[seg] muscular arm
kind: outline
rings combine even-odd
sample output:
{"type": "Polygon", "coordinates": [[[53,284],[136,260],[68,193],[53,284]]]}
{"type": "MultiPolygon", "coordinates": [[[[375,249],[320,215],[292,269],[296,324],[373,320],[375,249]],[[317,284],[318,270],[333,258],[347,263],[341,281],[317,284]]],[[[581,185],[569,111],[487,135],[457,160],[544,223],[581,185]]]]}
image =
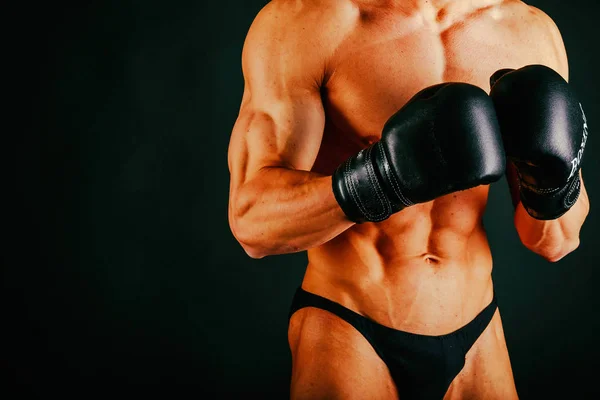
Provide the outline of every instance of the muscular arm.
{"type": "Polygon", "coordinates": [[[242,57],[242,65],[245,81],[245,88],[239,115],[232,132],[228,156],[230,173],[229,223],[233,233],[248,255],[256,259],[268,255],[301,251],[321,244],[333,238],[352,225],[342,212],[334,197],[331,186],[331,177],[309,172],[316,158],[322,138],[325,118],[320,96],[320,85],[324,72],[324,62],[319,56],[320,42],[308,40],[306,30],[300,38],[301,27],[295,23],[296,16],[290,11],[283,13],[272,3],[260,12],[248,33],[242,57]],[[309,53],[312,57],[300,57],[309,53]]]}
{"type": "MultiPolygon", "coordinates": [[[[516,174],[512,166],[507,164],[507,178],[511,189],[511,193],[515,207],[514,222],[521,241],[527,248],[549,261],[554,262],[558,261],[573,251],[578,247],[580,230],[588,214],[590,205],[586,190],[582,178],[581,183],[581,193],[578,200],[569,211],[556,220],[541,221],[531,217],[520,202],[516,174]]],[[[545,64],[559,72],[568,81],[568,67],[567,58],[563,42],[557,27],[551,19],[540,11],[536,10],[538,17],[545,26],[549,40],[548,57],[545,64]]]]}

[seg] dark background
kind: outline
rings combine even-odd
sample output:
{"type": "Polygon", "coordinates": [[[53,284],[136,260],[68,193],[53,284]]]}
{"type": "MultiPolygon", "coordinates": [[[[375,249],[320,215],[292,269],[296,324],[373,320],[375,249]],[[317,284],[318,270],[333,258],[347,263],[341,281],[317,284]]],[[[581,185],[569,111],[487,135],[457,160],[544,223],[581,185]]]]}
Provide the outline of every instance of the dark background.
{"type": "MultiPolygon", "coordinates": [[[[228,180],[227,147],[243,91],[240,56],[246,30],[265,1],[119,1],[58,2],[14,10],[18,27],[9,37],[14,73],[5,76],[5,83],[18,89],[8,100],[15,106],[18,123],[4,134],[18,139],[17,145],[6,148],[9,180],[17,179],[16,189],[3,194],[14,203],[4,209],[8,240],[4,241],[2,373],[10,382],[23,383],[22,393],[37,393],[39,397],[86,382],[99,391],[124,383],[155,384],[193,384],[192,394],[214,393],[216,398],[254,394],[287,398],[291,363],[286,336],[288,307],[294,290],[300,284],[306,261],[305,253],[251,260],[234,240],[227,223],[228,180]]],[[[582,231],[580,248],[557,264],[547,263],[521,245],[512,224],[512,210],[505,182],[493,185],[485,221],[495,260],[494,277],[518,389],[522,399],[555,397],[563,389],[572,397],[597,395],[599,300],[596,291],[599,214],[594,204],[600,193],[596,126],[600,126],[599,71],[597,17],[600,7],[596,1],[530,1],[553,17],[563,34],[570,61],[571,80],[586,109],[591,131],[583,169],[593,208],[582,231]]]]}

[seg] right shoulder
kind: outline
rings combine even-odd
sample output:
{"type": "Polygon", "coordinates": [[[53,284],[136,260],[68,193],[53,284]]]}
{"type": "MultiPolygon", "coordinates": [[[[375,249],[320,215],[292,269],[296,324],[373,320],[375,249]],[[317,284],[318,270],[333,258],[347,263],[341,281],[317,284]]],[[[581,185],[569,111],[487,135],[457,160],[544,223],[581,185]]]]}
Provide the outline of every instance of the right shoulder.
{"type": "Polygon", "coordinates": [[[312,74],[315,80],[323,79],[326,73],[329,60],[352,26],[353,17],[358,14],[358,10],[351,0],[273,0],[268,3],[257,15],[252,23],[245,39],[242,57],[243,70],[246,75],[256,68],[262,70],[269,65],[275,67],[274,62],[283,67],[294,76],[312,74]]]}
{"type": "Polygon", "coordinates": [[[309,36],[316,36],[332,34],[337,30],[346,18],[359,14],[359,8],[353,0],[272,0],[262,8],[253,21],[250,31],[268,29],[272,33],[276,33],[273,29],[280,33],[286,33],[290,36],[311,34],[309,36]]]}

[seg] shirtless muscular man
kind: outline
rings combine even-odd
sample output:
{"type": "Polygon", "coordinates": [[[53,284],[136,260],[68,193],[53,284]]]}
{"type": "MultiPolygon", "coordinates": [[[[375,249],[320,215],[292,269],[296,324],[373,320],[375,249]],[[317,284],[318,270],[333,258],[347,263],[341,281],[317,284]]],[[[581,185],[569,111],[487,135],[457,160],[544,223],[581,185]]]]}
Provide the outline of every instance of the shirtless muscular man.
{"type": "Polygon", "coordinates": [[[239,116],[233,129],[229,149],[230,187],[229,222],[234,236],[252,258],[308,250],[308,264],[304,279],[293,299],[288,336],[292,357],[291,399],[515,399],[517,395],[491,277],[492,259],[482,221],[490,184],[506,173],[515,205],[514,224],[524,246],[550,261],[557,261],[578,247],[579,232],[590,208],[580,169],[588,133],[585,112],[569,85],[566,54],[558,28],[546,14],[517,0],[273,0],[259,13],[248,32],[242,57],[245,86],[239,116]]]}

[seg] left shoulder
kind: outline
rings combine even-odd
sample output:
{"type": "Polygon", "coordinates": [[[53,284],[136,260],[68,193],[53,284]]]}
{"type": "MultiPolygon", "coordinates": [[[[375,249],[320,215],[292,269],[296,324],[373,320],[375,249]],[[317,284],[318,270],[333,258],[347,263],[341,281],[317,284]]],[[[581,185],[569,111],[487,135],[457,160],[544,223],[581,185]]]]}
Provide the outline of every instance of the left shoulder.
{"type": "Polygon", "coordinates": [[[529,39],[541,51],[543,59],[540,63],[552,68],[562,75],[565,80],[568,80],[568,60],[564,43],[559,28],[553,19],[543,11],[538,8],[521,3],[525,6],[527,16],[523,15],[523,19],[526,23],[531,36],[529,39]]]}

